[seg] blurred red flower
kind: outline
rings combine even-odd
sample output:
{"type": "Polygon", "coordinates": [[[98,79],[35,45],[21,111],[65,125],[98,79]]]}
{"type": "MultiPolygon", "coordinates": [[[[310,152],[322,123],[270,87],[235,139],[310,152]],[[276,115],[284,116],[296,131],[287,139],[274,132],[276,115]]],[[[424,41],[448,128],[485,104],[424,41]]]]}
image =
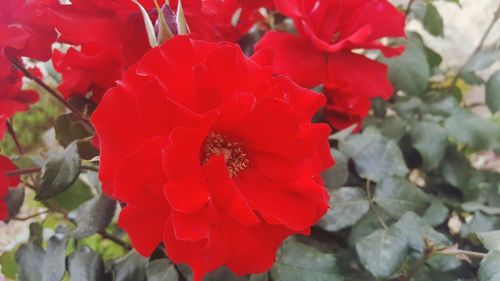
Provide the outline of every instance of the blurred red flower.
{"type": "Polygon", "coordinates": [[[2,79],[10,73],[11,63],[8,56],[16,58],[23,56],[43,61],[48,60],[51,56],[51,46],[56,38],[56,33],[54,29],[49,26],[46,20],[46,9],[49,4],[58,0],[44,0],[38,1],[16,0],[2,0],[0,7],[0,79],[2,79]]]}
{"type": "MultiPolygon", "coordinates": [[[[210,41],[221,41],[236,42],[259,21],[264,19],[263,15],[259,12],[259,8],[273,9],[273,0],[185,0],[182,3],[188,25],[192,34],[197,38],[210,41]]],[[[171,1],[173,8],[176,9],[178,0],[171,1]]]]}
{"type": "Polygon", "coordinates": [[[38,93],[33,90],[22,90],[22,83],[23,73],[11,67],[9,74],[2,79],[0,79],[0,139],[4,136],[6,129],[6,121],[10,118],[17,112],[28,110],[30,104],[37,102],[39,98],[38,93]]]}
{"type": "Polygon", "coordinates": [[[67,98],[76,95],[86,96],[89,90],[92,92],[92,99],[97,103],[100,101],[105,91],[114,86],[116,81],[120,79],[125,68],[122,52],[120,46],[102,45],[91,43],[86,43],[81,46],[80,50],[71,47],[65,54],[57,50],[55,50],[52,58],[55,70],[62,74],[62,82],[58,88],[63,95],[67,98]]]}
{"type": "Polygon", "coordinates": [[[310,227],[328,210],[328,196],[319,174],[333,163],[327,141],[330,130],[326,124],[310,124],[311,117],[324,103],[326,98],[309,90],[299,87],[286,77],[272,77],[269,52],[259,52],[251,58],[245,57],[238,46],[228,43],[212,43],[183,36],[177,36],[147,53],[141,61],[127,71],[118,86],[109,90],[92,116],[92,120],[100,139],[100,177],[105,192],[114,198],[127,203],[120,215],[119,225],[126,230],[137,252],[147,256],[163,241],[168,255],[174,262],[189,264],[194,271],[195,281],[199,281],[208,272],[225,265],[239,275],[267,271],[274,262],[275,252],[284,238],[293,233],[308,234],[310,227]]]}
{"type": "MultiPolygon", "coordinates": [[[[335,88],[337,92],[347,90],[343,95],[357,96],[361,99],[368,100],[374,97],[390,98],[394,89],[387,79],[387,66],[352,51],[354,49],[378,49],[386,56],[393,56],[401,54],[405,46],[395,47],[384,46],[379,40],[386,37],[404,37],[405,16],[386,0],[354,0],[350,1],[338,0],[275,0],[276,8],[285,15],[291,17],[298,32],[298,35],[274,31],[267,32],[255,49],[270,48],[275,50],[274,72],[280,74],[286,74],[299,84],[306,87],[312,87],[327,83],[330,89],[335,88]]],[[[353,113],[353,117],[366,114],[346,109],[340,111],[353,113]]],[[[345,126],[339,126],[342,122],[330,122],[332,126],[340,129],[345,126]]],[[[330,116],[330,120],[335,117],[330,116]]]]}
{"type": "Polygon", "coordinates": [[[16,187],[20,182],[19,176],[12,177],[8,177],[5,173],[9,171],[16,170],[17,168],[12,162],[11,160],[4,156],[0,154],[0,221],[5,220],[9,218],[9,214],[6,202],[5,203],[4,198],[8,195],[9,191],[9,187],[16,187]]]}

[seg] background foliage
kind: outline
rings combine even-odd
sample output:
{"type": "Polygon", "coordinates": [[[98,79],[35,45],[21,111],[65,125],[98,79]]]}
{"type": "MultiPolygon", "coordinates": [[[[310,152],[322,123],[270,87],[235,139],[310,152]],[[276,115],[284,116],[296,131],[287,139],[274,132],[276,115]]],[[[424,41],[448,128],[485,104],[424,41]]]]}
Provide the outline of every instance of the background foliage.
{"type": "MultiPolygon", "coordinates": [[[[399,91],[390,101],[376,100],[362,132],[354,135],[348,128],[331,136],[332,153],[338,164],[323,174],[331,195],[331,210],[313,230],[311,237],[295,237],[287,240],[280,250],[275,266],[269,273],[238,278],[223,268],[209,275],[205,280],[296,281],[378,280],[425,281],[471,280],[500,281],[500,172],[482,168],[473,160],[492,153],[500,154],[500,70],[496,70],[485,82],[476,72],[491,68],[498,59],[498,46],[485,46],[485,38],[500,15],[498,10],[485,35],[466,63],[457,71],[451,71],[438,53],[428,47],[418,33],[409,32],[405,55],[392,59],[382,59],[389,65],[391,82],[399,91]],[[477,115],[463,102],[469,85],[485,85],[485,100],[492,117],[486,119],[477,115]]],[[[61,109],[44,98],[31,112],[17,115],[14,121],[23,145],[27,147],[49,127],[54,127],[57,140],[63,148],[58,153],[48,152],[41,158],[17,158],[16,163],[21,167],[43,166],[40,178],[26,176],[25,182],[38,182],[36,192],[27,187],[11,190],[8,201],[11,214],[15,220],[31,220],[29,240],[0,255],[1,272],[8,278],[28,281],[81,280],[161,280],[165,281],[190,280],[191,274],[186,267],[171,264],[159,249],[150,259],[145,259],[132,250],[127,237],[116,225],[114,217],[119,204],[102,195],[92,159],[96,155],[90,143],[91,135],[85,126],[68,114],[61,115],[61,109]],[[28,217],[19,217],[18,212],[23,202],[38,213],[28,217]]],[[[416,19],[433,36],[443,36],[445,27],[441,16],[433,1],[412,1],[405,7],[409,20],[416,19]]],[[[90,113],[93,107],[83,100],[72,100],[73,105],[90,113]]],[[[3,151],[13,152],[13,143],[6,139],[1,146],[3,151]]],[[[458,4],[459,0],[445,0],[458,4]]]]}

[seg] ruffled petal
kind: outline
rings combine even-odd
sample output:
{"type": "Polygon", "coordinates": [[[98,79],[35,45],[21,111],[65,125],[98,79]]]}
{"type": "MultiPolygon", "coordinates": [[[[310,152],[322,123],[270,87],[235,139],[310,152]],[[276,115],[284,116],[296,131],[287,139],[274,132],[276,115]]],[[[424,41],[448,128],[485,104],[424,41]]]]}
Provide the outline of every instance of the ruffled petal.
{"type": "Polygon", "coordinates": [[[357,95],[363,97],[379,97],[387,99],[392,95],[394,90],[388,78],[388,69],[386,65],[367,58],[361,55],[352,53],[347,51],[337,53],[328,55],[328,79],[326,83],[326,87],[339,89],[338,88],[345,89],[349,88],[353,95],[357,95]]]}
{"type": "Polygon", "coordinates": [[[269,31],[264,36],[256,45],[256,51],[266,47],[274,50],[274,72],[277,74],[285,74],[291,77],[293,81],[304,87],[310,88],[322,84],[326,78],[327,69],[326,60],[324,54],[316,49],[307,39],[282,32],[269,31]]]}
{"type": "Polygon", "coordinates": [[[206,175],[209,186],[212,199],[219,207],[224,212],[229,216],[240,223],[245,225],[249,225],[259,223],[260,221],[250,207],[234,182],[230,176],[224,160],[224,156],[213,156],[204,167],[204,171],[206,175]]]}
{"type": "Polygon", "coordinates": [[[168,209],[161,211],[153,211],[140,209],[128,204],[120,213],[118,221],[118,225],[128,233],[132,244],[139,254],[146,256],[150,256],[151,254],[161,242],[163,235],[165,225],[168,219],[168,209]]]}

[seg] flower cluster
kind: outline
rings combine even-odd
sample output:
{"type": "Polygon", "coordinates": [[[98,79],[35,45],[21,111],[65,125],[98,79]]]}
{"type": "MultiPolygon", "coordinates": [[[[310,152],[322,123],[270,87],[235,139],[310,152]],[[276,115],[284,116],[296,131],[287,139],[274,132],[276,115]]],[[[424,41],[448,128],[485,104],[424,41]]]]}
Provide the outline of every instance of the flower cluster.
{"type": "Polygon", "coordinates": [[[47,7],[50,3],[46,1],[6,0],[2,2],[0,9],[0,139],[5,134],[5,122],[16,112],[27,110],[29,105],[38,100],[38,94],[33,91],[28,91],[22,90],[22,79],[23,75],[20,70],[14,67],[12,61],[22,65],[21,57],[27,57],[44,61],[49,59],[51,55],[51,46],[56,37],[56,31],[47,23],[47,7]]]}
{"type": "MultiPolygon", "coordinates": [[[[333,165],[328,138],[332,128],[341,129],[356,124],[359,129],[371,106],[371,99],[377,97],[388,99],[393,93],[385,65],[365,56],[364,51],[371,50],[388,57],[401,54],[405,47],[392,45],[392,37],[404,37],[404,15],[386,0],[173,0],[164,4],[154,0],[74,0],[64,4],[57,0],[4,0],[0,9],[0,138],[4,133],[8,119],[39,99],[35,91],[22,89],[22,76],[28,72],[22,57],[40,61],[50,60],[61,78],[58,88],[63,97],[54,94],[95,133],[94,143],[99,149],[99,177],[108,196],[123,203],[118,223],[127,233],[135,249],[146,257],[162,245],[171,261],[191,265],[195,281],[223,265],[240,275],[267,271],[272,266],[277,248],[285,238],[293,234],[309,234],[311,227],[327,212],[329,199],[320,174],[333,165]],[[98,106],[88,121],[89,112],[77,112],[65,99],[78,96],[98,106]],[[312,122],[313,118],[329,124],[312,122]]],[[[19,184],[19,177],[7,177],[5,172],[16,169],[3,155],[0,159],[0,197],[5,197],[8,187],[19,184]]],[[[0,219],[8,218],[5,205],[0,200],[0,219]]]]}

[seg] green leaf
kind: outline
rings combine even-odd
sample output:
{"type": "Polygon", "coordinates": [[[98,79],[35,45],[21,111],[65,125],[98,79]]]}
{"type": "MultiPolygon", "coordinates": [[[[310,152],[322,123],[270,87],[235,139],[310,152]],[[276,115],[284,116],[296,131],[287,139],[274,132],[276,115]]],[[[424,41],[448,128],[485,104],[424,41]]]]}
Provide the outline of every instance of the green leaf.
{"type": "Polygon", "coordinates": [[[487,149],[488,150],[494,150],[500,148],[500,124],[488,119],[482,118],[467,110],[457,110],[454,114],[447,119],[445,123],[445,127],[449,135],[461,142],[479,150],[487,149]]]}
{"type": "Polygon", "coordinates": [[[358,125],[354,124],[349,127],[339,131],[335,133],[329,137],[331,140],[344,141],[350,136],[352,135],[357,126],[358,125]]]}
{"type": "Polygon", "coordinates": [[[436,247],[445,246],[450,246],[451,242],[446,236],[436,231],[430,226],[423,222],[419,216],[412,212],[406,212],[401,218],[394,226],[400,230],[405,236],[408,243],[411,248],[421,253],[423,253],[425,245],[424,238],[432,242],[436,247]]]}
{"type": "Polygon", "coordinates": [[[348,166],[348,158],[341,152],[332,148],[331,151],[332,155],[335,160],[335,165],[332,167],[326,170],[321,174],[326,186],[329,188],[339,188],[344,185],[347,180],[349,175],[348,166]]]}
{"type": "Polygon", "coordinates": [[[116,207],[116,201],[111,199],[102,193],[101,193],[92,199],[81,205],[79,209],[75,211],[77,227],[73,232],[73,236],[78,239],[86,237],[94,234],[105,229],[110,223],[115,213],[116,207]]]}
{"type": "Polygon", "coordinates": [[[460,78],[466,82],[467,84],[474,85],[480,85],[485,83],[485,81],[474,72],[465,72],[460,74],[460,78]]]}
{"type": "Polygon", "coordinates": [[[68,240],[68,229],[60,227],[56,231],[55,235],[49,239],[44,261],[43,266],[43,281],[58,281],[62,280],[66,271],[66,253],[65,253],[68,240]]]}
{"type": "Polygon", "coordinates": [[[480,266],[478,273],[479,280],[482,281],[499,281],[500,279],[500,252],[498,251],[494,251],[492,252],[491,252],[481,261],[480,266]]]}
{"type": "Polygon", "coordinates": [[[38,200],[44,200],[52,198],[60,194],[70,188],[77,179],[80,172],[80,159],[77,151],[77,147],[76,143],[72,143],[61,153],[49,161],[42,169],[41,179],[36,190],[37,193],[35,199],[38,200]]]}
{"type": "Polygon", "coordinates": [[[462,70],[462,73],[468,72],[472,72],[485,69],[492,65],[496,60],[496,50],[494,46],[490,46],[492,47],[488,47],[484,48],[478,52],[471,56],[471,57],[467,62],[462,70]]]}
{"type": "Polygon", "coordinates": [[[373,200],[385,211],[392,217],[398,218],[408,211],[420,214],[423,214],[430,205],[430,200],[427,194],[417,187],[408,181],[402,178],[386,178],[379,183],[376,189],[373,200]]]}
{"type": "Polygon", "coordinates": [[[146,275],[148,281],[179,281],[179,275],[174,265],[167,259],[158,259],[152,261],[147,264],[146,269],[146,275]]]}
{"type": "Polygon", "coordinates": [[[214,271],[207,274],[203,280],[204,281],[218,281],[222,280],[227,281],[247,281],[247,277],[241,277],[237,276],[228,269],[227,267],[223,266],[214,271]]]}
{"type": "Polygon", "coordinates": [[[63,209],[69,211],[76,209],[83,203],[87,201],[93,197],[91,189],[86,183],[81,180],[77,180],[69,189],[55,197],[44,202],[49,207],[53,205],[63,209]]]}
{"type": "Polygon", "coordinates": [[[499,229],[500,227],[500,219],[495,216],[490,216],[486,215],[479,211],[476,211],[473,218],[467,225],[462,226],[461,233],[461,237],[466,237],[472,233],[476,233],[487,232],[499,229]]]}
{"type": "Polygon", "coordinates": [[[114,281],[144,280],[146,276],[145,265],[146,267],[147,260],[135,251],[130,251],[127,255],[114,262],[112,265],[112,269],[114,274],[114,281]]]}
{"type": "Polygon", "coordinates": [[[330,208],[327,214],[323,217],[319,223],[320,226],[329,231],[337,231],[346,227],[351,226],[360,220],[368,211],[370,207],[369,203],[363,190],[357,187],[344,187],[334,191],[330,195],[330,208]]]}
{"type": "Polygon", "coordinates": [[[488,107],[493,114],[499,111],[500,111],[500,70],[498,70],[490,77],[486,85],[486,103],[488,107]]]}
{"type": "Polygon", "coordinates": [[[390,227],[388,230],[382,229],[376,231],[356,243],[356,251],[363,266],[377,278],[386,278],[392,275],[398,268],[406,256],[408,244],[404,235],[400,230],[394,227],[390,227]]]}
{"type": "Polygon", "coordinates": [[[332,281],[342,280],[344,279],[337,275],[335,266],[336,262],[335,256],[330,253],[324,253],[311,246],[302,243],[293,238],[290,238],[284,242],[279,251],[277,260],[271,271],[272,278],[276,281],[332,281]]]}
{"type": "Polygon", "coordinates": [[[83,246],[74,251],[68,258],[68,263],[69,273],[71,277],[71,281],[107,281],[108,279],[105,273],[105,268],[104,263],[101,257],[91,249],[87,246],[83,246]]]}
{"type": "Polygon", "coordinates": [[[11,188],[9,189],[9,193],[4,199],[7,205],[9,213],[9,217],[15,217],[19,212],[24,202],[25,194],[25,188],[23,187],[19,187],[15,188],[11,188]]]}
{"type": "Polygon", "coordinates": [[[432,49],[426,46],[424,46],[425,51],[429,65],[434,68],[438,67],[442,62],[442,58],[441,55],[432,49]]]}
{"type": "Polygon", "coordinates": [[[30,230],[30,234],[28,242],[20,246],[17,250],[15,254],[15,259],[17,266],[18,271],[17,273],[16,280],[21,281],[42,281],[43,267],[45,255],[45,251],[42,247],[43,239],[42,233],[43,229],[41,225],[37,223],[31,223],[29,227],[30,230]]]}
{"type": "Polygon", "coordinates": [[[423,221],[428,224],[432,226],[436,226],[441,224],[447,219],[449,214],[449,210],[446,206],[441,200],[436,197],[430,196],[431,201],[431,205],[430,206],[425,213],[422,218],[423,221]]]}
{"type": "Polygon", "coordinates": [[[377,230],[381,229],[382,227],[380,220],[381,218],[388,225],[392,218],[377,206],[374,207],[379,209],[377,214],[373,211],[368,212],[360,221],[353,225],[349,234],[348,241],[350,245],[354,245],[358,242],[363,239],[377,230]]]}
{"type": "Polygon", "coordinates": [[[426,11],[425,16],[423,20],[423,25],[426,30],[430,33],[435,36],[443,36],[444,34],[444,27],[443,20],[439,12],[435,6],[429,2],[428,2],[426,6],[426,11]]]}
{"type": "Polygon", "coordinates": [[[23,281],[42,281],[42,277],[44,258],[45,252],[41,246],[37,244],[33,241],[29,241],[29,242],[25,244],[20,246],[16,253],[16,261],[18,272],[16,280],[23,281]]]}
{"type": "Polygon", "coordinates": [[[93,136],[93,133],[88,126],[78,119],[71,113],[61,115],[57,118],[56,123],[54,127],[56,135],[56,138],[61,145],[65,147],[69,145],[74,141],[91,137],[93,136]]]}
{"type": "Polygon", "coordinates": [[[411,127],[410,134],[413,145],[419,152],[423,160],[423,169],[430,170],[436,168],[443,157],[445,153],[447,142],[447,136],[444,129],[436,123],[424,121],[416,123],[411,127]]]}
{"type": "Polygon", "coordinates": [[[0,260],[1,272],[5,277],[13,280],[16,278],[17,268],[15,257],[15,250],[10,250],[12,251],[5,252],[1,255],[0,256],[0,260]]]}
{"type": "Polygon", "coordinates": [[[436,254],[432,256],[427,260],[427,264],[431,267],[436,270],[443,271],[449,271],[454,270],[460,267],[462,263],[460,259],[457,256],[444,254],[436,254]]]}
{"type": "Polygon", "coordinates": [[[448,183],[454,186],[462,189],[466,188],[472,175],[472,167],[467,158],[462,154],[457,151],[455,147],[451,145],[447,147],[446,153],[440,166],[440,170],[441,174],[448,183]]]}
{"type": "Polygon", "coordinates": [[[395,141],[385,138],[375,131],[366,129],[362,134],[356,135],[350,138],[345,142],[340,143],[340,150],[354,160],[357,173],[362,177],[377,182],[384,178],[391,176],[403,176],[407,174],[408,170],[404,161],[403,156],[399,147],[395,141]]]}
{"type": "Polygon", "coordinates": [[[396,58],[388,59],[389,73],[389,78],[396,89],[401,90],[410,95],[417,96],[423,94],[426,88],[430,74],[430,69],[422,42],[415,36],[410,35],[406,47],[404,54],[396,58]]]}
{"type": "Polygon", "coordinates": [[[499,251],[500,253],[500,230],[496,230],[498,231],[483,232],[477,233],[476,234],[484,246],[484,247],[490,251],[499,251]]]}
{"type": "Polygon", "coordinates": [[[264,273],[260,274],[254,274],[250,276],[249,281],[268,281],[269,279],[269,274],[267,273],[264,273]]]}

